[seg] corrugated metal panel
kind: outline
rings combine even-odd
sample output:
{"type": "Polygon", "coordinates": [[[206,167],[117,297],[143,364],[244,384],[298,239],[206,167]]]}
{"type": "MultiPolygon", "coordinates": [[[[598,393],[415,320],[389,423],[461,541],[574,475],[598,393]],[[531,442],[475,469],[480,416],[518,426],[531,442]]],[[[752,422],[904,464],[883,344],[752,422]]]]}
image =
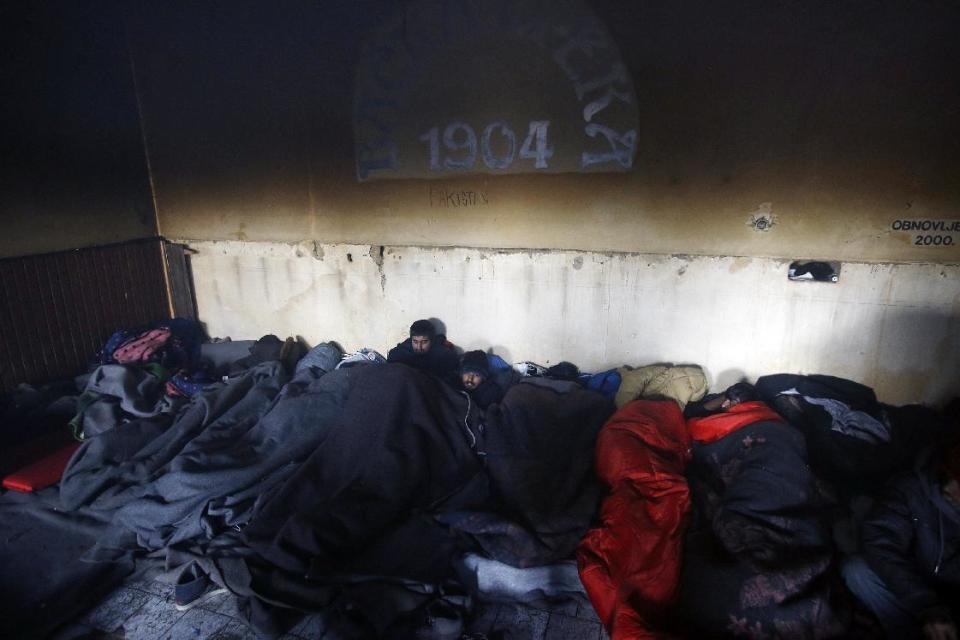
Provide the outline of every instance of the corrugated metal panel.
{"type": "Polygon", "coordinates": [[[0,260],[0,390],[7,392],[21,382],[38,383],[71,376],[83,371],[88,359],[98,350],[113,331],[137,326],[170,317],[171,304],[164,271],[163,239],[153,238],[114,245],[0,260]]]}

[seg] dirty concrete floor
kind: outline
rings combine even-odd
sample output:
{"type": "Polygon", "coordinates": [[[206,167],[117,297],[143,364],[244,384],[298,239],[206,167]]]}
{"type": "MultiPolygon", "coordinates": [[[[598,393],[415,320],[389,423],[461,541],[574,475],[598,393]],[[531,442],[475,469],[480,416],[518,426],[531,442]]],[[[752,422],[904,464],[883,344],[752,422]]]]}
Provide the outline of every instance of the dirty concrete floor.
{"type": "MultiPolygon", "coordinates": [[[[173,606],[173,587],[153,580],[129,583],[119,588],[81,618],[63,638],[90,638],[138,640],[257,640],[258,636],[242,621],[236,608],[236,600],[227,593],[215,596],[186,611],[179,611],[173,606]]],[[[548,611],[531,606],[481,603],[467,631],[487,633],[502,629],[505,637],[535,640],[609,640],[592,608],[571,601],[566,606],[548,611]]],[[[308,615],[284,636],[281,640],[349,640],[326,630],[323,614],[308,615]]]]}

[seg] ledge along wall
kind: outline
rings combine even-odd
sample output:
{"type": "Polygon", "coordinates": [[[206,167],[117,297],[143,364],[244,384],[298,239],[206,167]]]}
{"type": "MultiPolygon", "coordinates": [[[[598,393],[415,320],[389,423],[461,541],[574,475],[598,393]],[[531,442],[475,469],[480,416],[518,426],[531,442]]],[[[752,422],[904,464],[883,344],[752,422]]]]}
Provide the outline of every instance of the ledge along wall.
{"type": "Polygon", "coordinates": [[[613,173],[474,172],[458,169],[460,137],[449,144],[431,128],[505,121],[521,137],[536,108],[548,110],[557,155],[581,114],[574,84],[555,68],[556,56],[519,37],[491,37],[489,23],[469,31],[471,16],[458,15],[433,52],[418,56],[403,99],[416,106],[391,125],[409,141],[398,146],[404,180],[359,180],[354,150],[356,72],[379,50],[386,76],[410,61],[402,51],[372,47],[395,5],[368,1],[335,6],[291,5],[268,10],[139,5],[126,16],[161,233],[191,245],[198,309],[211,335],[254,338],[265,333],[301,335],[310,343],[333,339],[349,350],[365,346],[385,352],[417,317],[442,319],[452,340],[464,348],[492,348],[509,360],[572,361],[587,370],[664,361],[700,363],[716,389],[744,377],[780,372],[835,374],[871,384],[883,401],[940,403],[960,391],[960,244],[960,124],[953,114],[960,92],[956,74],[958,7],[944,3],[914,7],[852,3],[807,12],[803,7],[705,8],[686,2],[647,8],[612,2],[590,2],[630,72],[637,128],[631,164],[613,173]],[[787,265],[798,258],[842,261],[837,284],[787,281],[787,265]]]}

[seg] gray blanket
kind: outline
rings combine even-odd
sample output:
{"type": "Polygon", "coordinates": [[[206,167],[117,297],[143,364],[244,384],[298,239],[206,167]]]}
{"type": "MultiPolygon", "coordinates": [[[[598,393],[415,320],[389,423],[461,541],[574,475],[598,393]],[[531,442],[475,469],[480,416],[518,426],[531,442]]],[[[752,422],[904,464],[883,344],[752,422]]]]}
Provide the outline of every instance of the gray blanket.
{"type": "Polygon", "coordinates": [[[500,532],[496,547],[521,566],[554,562],[570,553],[595,510],[596,488],[590,478],[593,438],[612,407],[603,397],[577,388],[558,390],[520,384],[502,408],[487,413],[481,438],[481,415],[466,395],[403,365],[350,367],[326,373],[319,367],[305,367],[291,380],[277,362],[266,362],[194,396],[172,420],[164,415],[131,420],[86,441],[63,473],[60,494],[65,509],[86,508],[109,517],[113,527],[86,556],[103,561],[135,554],[166,559],[167,569],[193,560],[239,598],[241,611],[262,635],[278,635],[286,630],[287,614],[347,598],[366,612],[369,624],[383,637],[412,637],[392,632],[400,608],[369,597],[383,586],[355,585],[343,577],[378,576],[374,582],[408,580],[437,585],[450,577],[450,561],[460,540],[434,518],[440,511],[492,513],[525,534],[520,541],[500,532]]]}
{"type": "Polygon", "coordinates": [[[114,522],[137,534],[139,547],[154,551],[189,540],[208,539],[224,529],[244,525],[258,497],[287,478],[324,438],[326,428],[337,416],[347,389],[348,371],[321,378],[308,370],[284,388],[288,376],[276,361],[256,366],[241,376],[214,386],[195,396],[168,427],[167,421],[150,418],[129,422],[88,440],[73,457],[63,476],[60,495],[66,508],[89,506],[100,511],[112,511],[114,522]]]}
{"type": "Polygon", "coordinates": [[[143,368],[131,365],[111,364],[98,367],[87,378],[83,388],[83,394],[78,401],[80,412],[74,419],[80,433],[87,437],[96,436],[131,419],[151,417],[163,414],[174,414],[182,404],[182,400],[165,395],[164,381],[143,368]]]}

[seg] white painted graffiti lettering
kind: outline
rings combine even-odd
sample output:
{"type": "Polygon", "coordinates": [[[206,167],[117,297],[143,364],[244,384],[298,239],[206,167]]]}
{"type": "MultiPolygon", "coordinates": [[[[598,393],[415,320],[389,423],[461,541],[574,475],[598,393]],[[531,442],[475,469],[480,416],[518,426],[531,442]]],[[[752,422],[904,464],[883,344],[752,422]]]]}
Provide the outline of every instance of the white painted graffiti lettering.
{"type": "Polygon", "coordinates": [[[614,98],[618,99],[627,104],[631,104],[630,80],[624,65],[617,63],[608,75],[583,83],[578,82],[574,87],[581,101],[586,94],[605,88],[605,92],[599,97],[587,104],[583,110],[584,121],[590,122],[595,115],[610,105],[614,98]],[[616,85],[625,85],[624,89],[618,89],[616,85]]]}
{"type": "Polygon", "coordinates": [[[447,149],[454,152],[462,150],[466,150],[466,156],[460,159],[447,156],[444,160],[444,166],[448,169],[458,169],[462,170],[471,169],[475,165],[477,153],[477,139],[475,131],[469,125],[459,122],[450,123],[445,129],[443,136],[444,144],[447,149]],[[458,140],[456,133],[461,130],[464,134],[462,140],[458,140]]]}
{"type": "MultiPolygon", "coordinates": [[[[546,120],[530,121],[528,131],[517,154],[516,134],[504,120],[497,120],[490,123],[483,129],[479,143],[483,163],[490,169],[503,170],[510,168],[516,158],[533,160],[535,169],[548,169],[548,161],[553,155],[553,149],[548,143],[548,131],[550,122],[546,120]],[[506,142],[499,152],[495,151],[494,135],[506,142]]],[[[461,171],[474,169],[477,157],[477,138],[474,128],[464,122],[452,122],[445,127],[442,136],[444,149],[447,153],[441,159],[440,130],[436,125],[417,138],[428,144],[428,165],[431,171],[455,170],[461,171]],[[458,158],[460,151],[466,153],[458,158]]]]}
{"type": "MultiPolygon", "coordinates": [[[[554,0],[405,0],[366,33],[356,68],[353,120],[355,159],[358,179],[405,178],[470,172],[503,173],[578,171],[622,171],[632,169],[637,143],[637,102],[632,77],[607,29],[584,0],[554,0]],[[421,93],[430,90],[430,73],[456,69],[455,58],[477,47],[497,50],[506,39],[512,56],[535,51],[536,64],[546,66],[543,77],[550,80],[545,94],[557,98],[546,103],[500,99],[498,87],[507,87],[525,73],[495,66],[470,68],[475,77],[462,80],[480,88],[478,99],[463,103],[460,97],[447,110],[441,102],[423,103],[421,93]],[[575,121],[557,123],[569,113],[575,121]],[[552,138],[547,134],[553,122],[552,138]]],[[[454,206],[454,198],[444,198],[444,206],[454,206]]],[[[470,197],[461,194],[460,199],[469,206],[470,197]]]]}
{"type": "Polygon", "coordinates": [[[520,149],[520,157],[526,159],[533,159],[535,162],[534,166],[538,169],[543,169],[548,167],[547,160],[553,156],[553,148],[548,145],[547,136],[550,121],[532,121],[529,125],[528,133],[520,149]]]}
{"type": "Polygon", "coordinates": [[[513,131],[509,128],[505,122],[498,120],[487,125],[485,128],[481,137],[481,152],[484,162],[489,169],[508,169],[513,162],[516,144],[516,137],[513,131]],[[504,137],[508,144],[508,152],[500,157],[495,156],[491,144],[491,137],[495,129],[499,129],[500,135],[504,137]]]}
{"type": "Polygon", "coordinates": [[[594,23],[581,26],[574,34],[554,51],[553,59],[569,79],[575,82],[580,80],[580,74],[576,59],[578,53],[588,59],[593,57],[595,52],[602,50],[607,50],[611,48],[611,42],[601,26],[594,23]]]}
{"type": "Polygon", "coordinates": [[[585,132],[589,137],[594,138],[599,134],[605,137],[610,146],[610,151],[599,153],[583,152],[581,160],[582,169],[592,165],[611,161],[615,161],[625,168],[630,168],[632,164],[636,141],[636,130],[630,130],[620,134],[608,127],[595,123],[591,123],[585,126],[585,132]]]}

